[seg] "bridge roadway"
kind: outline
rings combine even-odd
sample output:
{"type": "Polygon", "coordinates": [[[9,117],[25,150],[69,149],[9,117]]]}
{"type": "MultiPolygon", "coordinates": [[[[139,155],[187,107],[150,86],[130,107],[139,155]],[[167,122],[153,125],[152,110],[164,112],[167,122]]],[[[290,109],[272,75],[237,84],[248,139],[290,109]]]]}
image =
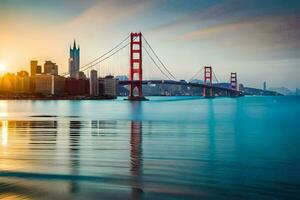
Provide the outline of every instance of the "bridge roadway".
{"type": "MultiPolygon", "coordinates": [[[[230,88],[220,87],[213,84],[212,86],[206,85],[199,83],[194,83],[182,81],[166,80],[143,80],[142,83],[143,85],[148,84],[163,84],[180,85],[192,87],[204,88],[205,87],[209,89],[212,87],[214,93],[219,92],[226,92],[226,94],[237,96],[241,96],[243,95],[242,92],[231,89],[230,88]]],[[[118,81],[118,84],[121,85],[128,85],[133,82],[133,83],[137,83],[140,82],[135,80],[135,81],[126,80],[124,81],[118,81]]]]}

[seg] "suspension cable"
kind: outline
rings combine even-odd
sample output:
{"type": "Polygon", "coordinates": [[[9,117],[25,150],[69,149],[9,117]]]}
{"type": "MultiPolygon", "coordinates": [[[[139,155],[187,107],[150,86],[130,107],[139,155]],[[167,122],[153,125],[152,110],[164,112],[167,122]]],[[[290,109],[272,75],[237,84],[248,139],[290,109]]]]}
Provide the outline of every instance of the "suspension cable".
{"type": "Polygon", "coordinates": [[[148,42],[144,36],[142,35],[143,38],[146,43],[149,47],[152,52],[163,67],[171,77],[175,80],[176,80],[175,76],[173,76],[173,75],[166,67],[158,56],[148,42]]]}
{"type": "MultiPolygon", "coordinates": [[[[129,35],[124,39],[119,43],[119,44],[114,47],[109,51],[95,59],[81,67],[80,68],[81,71],[85,71],[90,68],[92,67],[90,66],[94,66],[99,63],[107,59],[107,56],[106,59],[102,59],[101,61],[96,63],[97,64],[92,64],[94,63],[105,56],[109,54],[119,47],[120,46],[127,40],[129,39],[130,35],[129,35]]],[[[63,72],[63,76],[65,76],[69,75],[69,72],[65,72],[64,74],[63,72]]],[[[122,48],[117,51],[117,52],[122,49],[126,47],[123,46],[122,48]]],[[[114,52],[113,56],[115,54],[114,52]]],[[[126,46],[128,45],[127,43],[126,46]]]]}
{"type": "Polygon", "coordinates": [[[159,66],[155,61],[148,51],[144,46],[143,48],[146,52],[147,54],[155,65],[163,75],[164,75],[170,80],[172,79],[164,72],[162,70],[159,66]]]}
{"type": "Polygon", "coordinates": [[[211,71],[213,72],[213,75],[217,83],[219,83],[219,82],[214,72],[215,71],[211,71]]]}
{"type": "Polygon", "coordinates": [[[129,39],[130,35],[129,35],[124,39],[119,43],[119,44],[114,47],[109,51],[97,58],[81,67],[79,68],[83,70],[84,70],[83,68],[87,67],[93,63],[107,55],[116,49],[128,39],[129,39]]]}
{"type": "Polygon", "coordinates": [[[189,83],[190,82],[203,71],[203,68],[201,68],[189,79],[189,83]]]}
{"type": "Polygon", "coordinates": [[[110,55],[105,57],[105,58],[102,59],[95,63],[90,65],[81,71],[86,71],[86,70],[91,68],[100,63],[108,59],[117,53],[121,50],[128,46],[130,43],[131,42],[127,43],[127,44],[123,46],[119,49],[110,55]]]}

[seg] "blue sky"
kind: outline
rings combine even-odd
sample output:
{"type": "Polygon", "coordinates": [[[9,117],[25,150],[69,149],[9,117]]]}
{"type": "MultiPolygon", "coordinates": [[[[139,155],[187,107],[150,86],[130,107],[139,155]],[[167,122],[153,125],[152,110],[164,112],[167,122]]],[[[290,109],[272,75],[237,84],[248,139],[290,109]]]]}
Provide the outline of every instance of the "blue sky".
{"type": "MultiPolygon", "coordinates": [[[[263,81],[267,81],[269,87],[284,86],[291,88],[300,87],[300,27],[300,1],[294,0],[165,0],[142,1],[132,0],[93,1],[73,0],[55,0],[49,1],[27,0],[0,0],[0,23],[1,27],[0,40],[0,62],[4,62],[13,71],[28,69],[29,60],[37,59],[42,63],[47,59],[57,62],[62,72],[67,70],[68,54],[68,48],[74,37],[80,44],[82,65],[110,49],[132,31],[142,31],[157,52],[173,74],[180,79],[189,79],[202,65],[212,65],[219,79],[223,81],[228,81],[230,71],[238,72],[239,81],[249,86],[262,87],[263,81]]],[[[128,63],[124,60],[124,68],[120,73],[126,73],[128,63]]],[[[158,72],[153,72],[152,76],[159,76],[158,72]]],[[[148,66],[146,61],[144,68],[148,66]]]]}

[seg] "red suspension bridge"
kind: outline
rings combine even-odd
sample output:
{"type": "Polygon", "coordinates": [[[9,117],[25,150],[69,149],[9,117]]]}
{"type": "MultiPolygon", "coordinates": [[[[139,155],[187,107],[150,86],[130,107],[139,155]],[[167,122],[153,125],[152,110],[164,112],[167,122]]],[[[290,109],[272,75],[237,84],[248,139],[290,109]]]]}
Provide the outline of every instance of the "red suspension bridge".
{"type": "MultiPolygon", "coordinates": [[[[129,85],[129,93],[128,100],[144,100],[146,99],[143,94],[143,89],[142,85],[147,84],[162,84],[185,85],[185,86],[203,88],[201,95],[207,98],[211,98],[217,96],[239,96],[243,95],[242,92],[238,91],[237,82],[237,73],[231,73],[230,80],[230,87],[223,87],[217,84],[218,80],[213,70],[212,66],[205,66],[200,68],[197,72],[190,80],[197,78],[201,79],[201,76],[203,76],[203,83],[195,83],[183,81],[178,80],[170,71],[162,61],[146,39],[141,32],[137,33],[132,33],[123,40],[117,45],[107,52],[83,66],[80,67],[80,71],[86,72],[92,69],[97,69],[100,65],[100,64],[109,59],[124,49],[129,46],[129,80],[123,80],[117,81],[119,85],[129,85]],[[165,78],[160,80],[143,79],[143,52],[147,55],[152,63],[165,78]]],[[[63,75],[67,76],[68,72],[63,75]]],[[[102,64],[101,67],[102,70],[102,64]]]]}

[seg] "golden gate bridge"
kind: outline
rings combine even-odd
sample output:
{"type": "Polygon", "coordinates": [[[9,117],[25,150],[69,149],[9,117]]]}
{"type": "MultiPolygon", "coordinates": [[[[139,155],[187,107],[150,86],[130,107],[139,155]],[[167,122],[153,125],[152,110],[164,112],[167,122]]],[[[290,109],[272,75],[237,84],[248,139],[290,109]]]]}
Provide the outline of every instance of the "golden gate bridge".
{"type": "MultiPolygon", "coordinates": [[[[162,61],[141,32],[132,32],[119,43],[110,50],[86,64],[80,67],[80,71],[85,72],[97,68],[100,64],[109,59],[124,49],[129,46],[129,80],[118,80],[119,85],[129,85],[129,91],[128,100],[147,100],[143,94],[143,89],[142,85],[147,84],[159,84],[182,85],[190,87],[202,88],[203,91],[202,95],[206,98],[212,98],[216,96],[227,96],[234,97],[243,96],[242,92],[238,90],[237,83],[237,73],[231,71],[230,78],[229,87],[223,87],[217,84],[219,82],[213,70],[212,66],[206,66],[202,67],[191,77],[189,82],[178,80],[170,71],[162,61]],[[148,79],[143,79],[143,55],[144,51],[150,60],[158,70],[166,79],[156,80],[148,79]],[[203,83],[194,83],[190,81],[197,77],[199,78],[203,72],[203,83]]],[[[63,76],[68,76],[70,73],[64,73],[63,76]]]]}

